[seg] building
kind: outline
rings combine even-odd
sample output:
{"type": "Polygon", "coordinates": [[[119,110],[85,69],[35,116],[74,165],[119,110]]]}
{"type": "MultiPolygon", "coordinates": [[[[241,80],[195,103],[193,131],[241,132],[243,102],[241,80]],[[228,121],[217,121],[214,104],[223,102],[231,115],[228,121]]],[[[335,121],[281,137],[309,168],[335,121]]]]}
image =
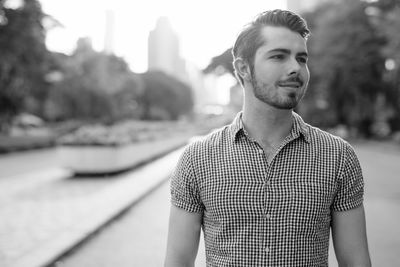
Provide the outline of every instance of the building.
{"type": "Polygon", "coordinates": [[[115,18],[114,11],[112,10],[107,10],[106,13],[105,35],[104,38],[104,52],[111,54],[114,52],[114,36],[115,22],[115,18]]]}
{"type": "Polygon", "coordinates": [[[160,17],[157,21],[155,29],[149,33],[148,42],[148,71],[162,71],[184,82],[188,82],[188,79],[185,66],[185,62],[180,55],[180,45],[178,36],[173,30],[169,21],[167,17],[160,17]]]}
{"type": "Polygon", "coordinates": [[[167,17],[160,17],[156,23],[156,27],[149,33],[148,42],[148,71],[161,71],[169,75],[174,77],[187,84],[192,88],[193,92],[195,107],[196,111],[202,110],[206,106],[218,104],[222,103],[223,101],[218,93],[218,77],[214,77],[214,75],[209,75],[205,76],[201,70],[195,65],[185,61],[180,54],[180,42],[178,36],[174,31],[167,17]]]}

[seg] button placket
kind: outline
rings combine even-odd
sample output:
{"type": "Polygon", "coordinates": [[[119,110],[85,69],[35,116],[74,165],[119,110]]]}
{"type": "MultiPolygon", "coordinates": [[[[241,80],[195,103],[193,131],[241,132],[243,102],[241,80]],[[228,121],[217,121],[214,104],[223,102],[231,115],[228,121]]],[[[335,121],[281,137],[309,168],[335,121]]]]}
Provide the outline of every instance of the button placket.
{"type": "MultiPolygon", "coordinates": [[[[274,225],[270,223],[271,213],[270,215],[271,210],[271,206],[272,202],[271,201],[273,197],[271,193],[270,182],[269,166],[266,166],[265,173],[264,172],[265,177],[264,188],[264,215],[263,213],[264,226],[265,232],[263,233],[264,239],[262,249],[266,257],[269,257],[269,252],[270,248],[269,247],[271,242],[272,234],[274,231],[274,225]]],[[[266,160],[265,156],[264,159],[266,160]]]]}
{"type": "Polygon", "coordinates": [[[266,178],[267,180],[265,184],[266,204],[265,211],[265,216],[264,214],[265,219],[269,220],[271,217],[271,212],[270,214],[271,207],[267,207],[268,199],[272,197],[271,182],[269,179],[268,175],[266,178]]]}

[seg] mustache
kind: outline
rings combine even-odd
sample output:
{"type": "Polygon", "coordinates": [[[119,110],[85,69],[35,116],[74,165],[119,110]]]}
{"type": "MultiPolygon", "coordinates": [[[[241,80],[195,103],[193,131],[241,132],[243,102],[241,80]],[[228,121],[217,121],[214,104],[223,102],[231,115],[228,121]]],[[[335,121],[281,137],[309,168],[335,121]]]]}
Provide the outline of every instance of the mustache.
{"type": "Polygon", "coordinates": [[[296,76],[295,77],[291,77],[285,80],[282,80],[278,82],[280,83],[300,83],[302,86],[304,83],[304,82],[300,77],[296,76]]]}

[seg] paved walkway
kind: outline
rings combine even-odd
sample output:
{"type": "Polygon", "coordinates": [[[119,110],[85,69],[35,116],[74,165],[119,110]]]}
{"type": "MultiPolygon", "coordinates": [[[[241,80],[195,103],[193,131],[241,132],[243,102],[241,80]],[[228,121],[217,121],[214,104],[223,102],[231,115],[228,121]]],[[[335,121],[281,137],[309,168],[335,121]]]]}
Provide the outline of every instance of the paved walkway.
{"type": "MultiPolygon", "coordinates": [[[[33,172],[0,178],[0,266],[9,267],[28,267],[45,266],[80,242],[139,199],[168,177],[180,153],[176,152],[156,160],[150,164],[122,174],[105,177],[73,177],[70,171],[57,167],[32,171],[33,172]]],[[[164,144],[159,144],[158,149],[146,154],[142,150],[137,160],[138,164],[153,158],[158,154],[165,153],[185,144],[189,136],[183,136],[166,140],[164,144]]]]}
{"type": "MultiPolygon", "coordinates": [[[[28,175],[20,175],[13,177],[1,177],[0,184],[0,265],[5,267],[44,266],[87,237],[92,236],[93,232],[153,189],[157,185],[165,182],[181,151],[177,151],[131,172],[105,178],[72,178],[70,172],[59,168],[36,170],[28,175]]],[[[164,256],[168,210],[168,185],[164,183],[160,191],[156,191],[121,218],[122,227],[117,221],[93,238],[93,245],[83,246],[56,266],[160,266],[164,256]],[[94,259],[97,263],[90,265],[94,259]]],[[[397,224],[400,220],[400,149],[389,147],[382,149],[383,145],[366,143],[355,145],[364,171],[366,183],[366,209],[368,233],[371,255],[374,266],[400,266],[400,261],[397,254],[400,249],[400,228],[397,224]]],[[[200,249],[199,266],[204,266],[204,258],[200,249]]]]}
{"type": "MultiPolygon", "coordinates": [[[[162,266],[165,254],[167,234],[169,207],[169,182],[164,182],[158,189],[130,209],[122,216],[72,253],[58,262],[57,267],[75,267],[79,266],[92,267],[105,267],[116,266],[120,267],[143,266],[162,266]]],[[[367,220],[367,227],[370,250],[373,266],[395,267],[400,266],[400,260],[398,256],[400,249],[400,228],[397,224],[400,220],[400,147],[387,147],[383,144],[364,143],[354,145],[363,169],[366,182],[366,197],[365,205],[367,220]]],[[[199,252],[196,266],[205,266],[204,245],[200,244],[199,252]]],[[[329,265],[333,267],[337,266],[333,250],[331,245],[329,265]]]]}
{"type": "MultiPolygon", "coordinates": [[[[85,243],[75,251],[58,261],[53,267],[75,267],[79,266],[90,267],[161,267],[163,264],[166,248],[168,226],[169,208],[169,181],[164,181],[159,187],[130,209],[124,214],[85,243]]],[[[205,266],[205,260],[204,245],[200,245],[196,262],[196,266],[205,266]]]]}

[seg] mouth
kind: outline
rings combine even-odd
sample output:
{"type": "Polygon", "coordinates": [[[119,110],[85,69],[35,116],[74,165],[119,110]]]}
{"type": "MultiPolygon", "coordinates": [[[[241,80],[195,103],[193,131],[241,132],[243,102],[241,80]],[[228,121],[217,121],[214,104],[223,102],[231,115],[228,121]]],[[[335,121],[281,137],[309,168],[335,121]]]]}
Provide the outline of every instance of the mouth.
{"type": "Polygon", "coordinates": [[[280,87],[293,88],[297,89],[302,87],[302,82],[282,82],[278,83],[279,88],[280,87]]]}

